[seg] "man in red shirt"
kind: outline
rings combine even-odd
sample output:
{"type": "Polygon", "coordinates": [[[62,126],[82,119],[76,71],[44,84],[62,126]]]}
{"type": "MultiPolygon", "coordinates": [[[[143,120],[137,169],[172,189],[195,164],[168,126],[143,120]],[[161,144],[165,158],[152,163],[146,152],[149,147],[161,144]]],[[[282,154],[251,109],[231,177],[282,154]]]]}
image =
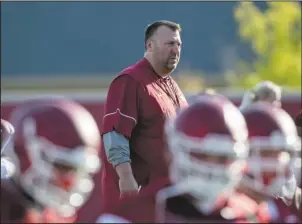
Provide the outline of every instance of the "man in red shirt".
{"type": "Polygon", "coordinates": [[[181,49],[180,26],[174,22],[166,21],[157,21],[147,27],[145,34],[145,53],[143,58],[136,63],[123,70],[112,82],[109,88],[107,99],[105,106],[105,114],[103,120],[102,134],[103,140],[103,148],[101,157],[104,163],[102,182],[102,203],[105,208],[117,202],[121,196],[123,196],[138,192],[139,187],[144,187],[160,177],[167,176],[168,170],[164,160],[165,143],[164,138],[164,122],[167,117],[174,117],[178,109],[187,107],[187,102],[177,84],[170,75],[179,62],[181,49]]]}

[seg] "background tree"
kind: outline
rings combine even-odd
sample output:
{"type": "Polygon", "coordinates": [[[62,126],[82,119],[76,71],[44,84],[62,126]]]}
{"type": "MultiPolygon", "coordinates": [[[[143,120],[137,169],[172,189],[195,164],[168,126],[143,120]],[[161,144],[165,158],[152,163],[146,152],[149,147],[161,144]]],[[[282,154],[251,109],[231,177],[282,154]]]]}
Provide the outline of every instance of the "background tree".
{"type": "Polygon", "coordinates": [[[250,44],[255,56],[255,60],[251,63],[244,61],[239,62],[237,73],[227,77],[233,85],[243,87],[249,87],[253,86],[260,81],[266,80],[270,80],[280,85],[301,90],[301,4],[297,2],[267,2],[267,9],[262,11],[251,2],[239,2],[234,11],[234,16],[238,24],[239,34],[242,39],[250,44]]]}

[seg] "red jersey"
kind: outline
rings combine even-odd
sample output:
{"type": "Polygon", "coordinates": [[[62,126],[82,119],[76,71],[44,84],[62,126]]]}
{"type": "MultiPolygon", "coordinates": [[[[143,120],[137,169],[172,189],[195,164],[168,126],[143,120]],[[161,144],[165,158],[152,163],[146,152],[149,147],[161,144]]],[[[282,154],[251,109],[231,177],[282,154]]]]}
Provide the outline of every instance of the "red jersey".
{"type": "Polygon", "coordinates": [[[65,218],[60,216],[54,211],[52,209],[46,208],[34,200],[31,196],[24,192],[20,186],[9,179],[1,179],[1,223],[72,223],[76,221],[76,216],[65,218]]]}
{"type": "MultiPolygon", "coordinates": [[[[135,64],[120,72],[119,76],[114,79],[110,86],[105,107],[105,114],[103,120],[102,135],[114,130],[128,138],[130,143],[131,159],[131,164],[134,176],[138,184],[143,187],[159,177],[168,176],[168,166],[164,154],[165,143],[164,136],[164,125],[166,117],[175,117],[177,110],[187,107],[187,102],[175,81],[170,76],[164,77],[158,76],[149,62],[144,58],[135,64]]],[[[102,170],[103,174],[102,185],[102,201],[103,206],[111,205],[119,200],[119,196],[118,177],[114,168],[107,160],[104,148],[101,153],[102,161],[104,165],[102,170]]]]}
{"type": "Polygon", "coordinates": [[[271,223],[301,223],[301,213],[300,209],[297,209],[295,204],[293,204],[297,202],[295,200],[291,206],[286,205],[286,203],[280,198],[275,198],[270,201],[265,203],[263,203],[259,206],[266,207],[264,206],[269,207],[268,209],[269,211],[271,223]]]}
{"type": "Polygon", "coordinates": [[[247,200],[242,195],[241,197],[233,196],[232,200],[224,202],[222,207],[209,214],[204,214],[193,205],[190,195],[187,194],[173,195],[173,188],[168,180],[158,180],[144,189],[144,191],[140,192],[138,196],[121,200],[119,205],[114,208],[108,210],[96,221],[100,223],[110,222],[127,222],[140,223],[144,222],[153,223],[159,223],[163,222],[174,223],[178,222],[186,223],[197,222],[199,223],[204,222],[209,223],[209,222],[232,223],[255,222],[262,222],[258,219],[257,212],[258,206],[251,199],[247,200]],[[159,199],[158,194],[159,190],[168,196],[163,200],[159,199]]]}

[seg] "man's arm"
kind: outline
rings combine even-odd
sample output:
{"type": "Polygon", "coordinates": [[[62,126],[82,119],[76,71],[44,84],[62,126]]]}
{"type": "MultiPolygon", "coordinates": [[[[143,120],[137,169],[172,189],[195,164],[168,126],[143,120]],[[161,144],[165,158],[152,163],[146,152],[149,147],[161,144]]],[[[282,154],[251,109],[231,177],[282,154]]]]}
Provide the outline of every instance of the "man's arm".
{"type": "Polygon", "coordinates": [[[115,131],[111,131],[111,132],[104,134],[103,137],[104,146],[107,159],[115,168],[118,175],[120,179],[120,187],[121,197],[128,193],[138,192],[138,186],[133,176],[132,170],[130,162],[131,162],[130,155],[130,148],[128,139],[124,136],[120,134],[115,131]]]}
{"type": "Polygon", "coordinates": [[[138,91],[139,85],[133,78],[128,75],[121,75],[112,82],[109,89],[105,109],[105,114],[103,120],[103,126],[102,130],[103,140],[108,161],[112,164],[118,174],[121,194],[129,192],[137,191],[138,187],[133,175],[131,167],[129,140],[133,129],[137,123],[138,117],[138,91]]]}
{"type": "Polygon", "coordinates": [[[103,120],[102,135],[112,131],[115,131],[129,139],[131,138],[132,131],[136,125],[138,120],[138,92],[139,84],[131,76],[127,75],[119,75],[111,84],[107,96],[105,107],[105,114],[103,120]]]}
{"type": "Polygon", "coordinates": [[[107,160],[115,167],[116,167],[121,164],[125,163],[129,163],[131,162],[130,157],[130,151],[129,140],[124,136],[120,134],[115,131],[111,131],[103,135],[103,139],[105,151],[106,152],[107,160]]]}

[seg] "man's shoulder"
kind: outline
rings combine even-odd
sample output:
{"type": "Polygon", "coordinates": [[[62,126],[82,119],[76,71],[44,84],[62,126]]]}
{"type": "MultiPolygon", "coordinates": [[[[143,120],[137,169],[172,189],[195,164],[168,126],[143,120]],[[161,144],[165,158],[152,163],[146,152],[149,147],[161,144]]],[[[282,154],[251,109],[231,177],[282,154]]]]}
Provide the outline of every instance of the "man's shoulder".
{"type": "Polygon", "coordinates": [[[139,83],[137,79],[130,73],[124,72],[126,73],[121,73],[114,77],[110,85],[111,88],[121,88],[121,86],[131,86],[131,87],[135,86],[139,83]]]}
{"type": "Polygon", "coordinates": [[[143,58],[141,59],[135,63],[131,65],[119,72],[118,76],[116,77],[125,76],[130,77],[138,81],[142,81],[143,80],[145,76],[141,75],[141,73],[147,71],[149,68],[148,63],[147,63],[145,58],[143,58]]]}

